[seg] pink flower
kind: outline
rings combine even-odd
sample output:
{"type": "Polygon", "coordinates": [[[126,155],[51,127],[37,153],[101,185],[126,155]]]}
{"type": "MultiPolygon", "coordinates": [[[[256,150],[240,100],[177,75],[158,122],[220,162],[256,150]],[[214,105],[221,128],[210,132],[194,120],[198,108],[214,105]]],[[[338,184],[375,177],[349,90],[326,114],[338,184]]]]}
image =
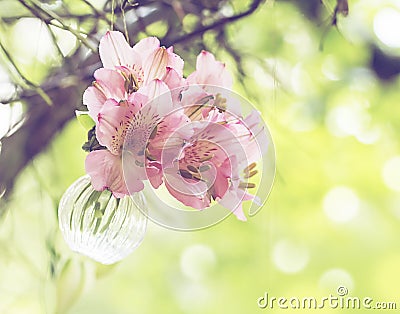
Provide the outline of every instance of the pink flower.
{"type": "MultiPolygon", "coordinates": [[[[132,160],[133,155],[127,156],[133,162],[129,163],[130,172],[125,171],[127,163],[123,165],[123,149],[126,138],[132,127],[133,120],[138,120],[140,110],[145,104],[147,97],[137,93],[128,101],[117,102],[112,99],[107,100],[98,114],[96,132],[96,136],[100,144],[108,148],[105,150],[99,150],[90,152],[86,159],[85,166],[86,172],[90,175],[92,184],[95,189],[100,191],[107,189],[111,191],[115,197],[119,198],[132,193],[142,190],[144,187],[142,180],[145,180],[145,173],[143,169],[143,161],[132,160]],[[129,177],[129,185],[126,180],[125,177],[129,177]]],[[[145,132],[144,126],[140,129],[145,132]]]]}
{"type": "Polygon", "coordinates": [[[173,47],[166,48],[160,47],[160,43],[158,39],[154,37],[150,37],[143,39],[131,48],[122,33],[117,31],[109,31],[104,35],[100,41],[99,50],[101,60],[105,68],[121,71],[126,78],[131,89],[135,91],[143,85],[147,84],[154,79],[162,79],[166,76],[167,68],[171,68],[176,72],[178,76],[182,77],[183,69],[183,60],[173,52],[173,47]]]}
{"type": "MultiPolygon", "coordinates": [[[[180,91],[186,84],[185,80],[182,75],[183,69],[183,60],[177,55],[173,53],[173,47],[166,48],[160,47],[160,43],[158,39],[154,37],[145,38],[140,41],[134,46],[130,47],[122,34],[117,31],[109,31],[101,38],[99,47],[100,55],[104,68],[98,69],[94,75],[96,80],[91,87],[88,87],[83,96],[83,102],[88,108],[90,116],[96,121],[97,116],[107,99],[112,99],[118,102],[127,99],[129,95],[140,90],[140,93],[145,94],[147,89],[146,87],[154,80],[164,80],[169,89],[177,89],[173,96],[176,102],[179,96],[180,91]]],[[[151,95],[147,95],[151,100],[151,95]]]]}
{"type": "MultiPolygon", "coordinates": [[[[175,132],[167,133],[171,136],[162,142],[166,149],[161,150],[161,169],[164,181],[168,190],[173,196],[186,205],[201,209],[208,207],[212,199],[221,199],[228,189],[229,182],[228,178],[232,176],[230,160],[230,155],[235,153],[237,147],[237,143],[231,142],[229,138],[229,132],[224,126],[206,121],[193,121],[189,124],[182,124],[180,128],[175,132]],[[183,141],[176,141],[182,137],[182,134],[192,135],[183,141]],[[227,140],[228,149],[220,144],[227,140]]],[[[157,177],[157,184],[153,184],[153,178],[149,178],[154,187],[161,181],[157,177]]]]}
{"type": "MultiPolygon", "coordinates": [[[[126,188],[121,188],[122,183],[117,187],[120,189],[115,192],[127,194],[143,189],[143,185],[142,180],[146,179],[145,169],[144,171],[145,160],[144,153],[148,139],[159,121],[158,113],[145,106],[147,102],[147,97],[139,93],[135,93],[130,96],[128,101],[122,101],[118,103],[114,100],[107,100],[98,115],[98,122],[96,130],[96,136],[100,144],[106,146],[110,154],[118,156],[118,160],[110,158],[106,160],[110,162],[112,160],[118,164],[118,167],[109,167],[106,169],[102,169],[102,164],[92,171],[92,174],[97,171],[97,175],[91,175],[93,181],[99,180],[102,177],[119,179],[121,178],[124,183],[124,177],[122,171],[122,154],[125,152],[124,158],[129,158],[129,166],[132,170],[129,175],[132,190],[126,188]],[[106,171],[109,169],[119,172],[119,176],[114,176],[106,171]]],[[[106,187],[114,192],[112,185],[106,187]]]]}
{"type": "Polygon", "coordinates": [[[207,115],[199,120],[181,124],[174,132],[168,132],[170,139],[166,138],[158,143],[164,145],[161,155],[156,158],[162,162],[160,164],[153,163],[158,171],[157,175],[149,176],[150,181],[154,187],[158,187],[163,181],[171,195],[185,205],[200,209],[211,206],[213,199],[231,211],[241,220],[246,220],[241,205],[243,201],[255,199],[252,195],[247,193],[247,189],[253,187],[254,183],[247,183],[248,177],[254,175],[255,171],[247,173],[245,168],[255,160],[262,158],[251,127],[256,130],[257,120],[251,115],[247,122],[254,122],[250,126],[243,120],[214,108],[207,111],[207,115]],[[180,141],[182,134],[191,135],[180,141]]]}
{"type": "Polygon", "coordinates": [[[154,101],[148,103],[148,97],[138,92],[129,95],[128,99],[118,102],[113,99],[107,99],[98,114],[96,121],[96,136],[100,144],[107,148],[107,155],[100,155],[104,158],[108,157],[96,167],[92,163],[98,160],[93,157],[88,157],[86,164],[87,170],[91,177],[94,188],[109,189],[116,195],[129,194],[143,189],[142,181],[147,178],[146,167],[150,167],[148,173],[156,176],[158,172],[156,166],[148,162],[154,160],[149,151],[149,147],[154,155],[159,156],[158,150],[168,133],[181,123],[185,123],[188,119],[180,116],[179,112],[169,115],[173,109],[173,105],[168,87],[161,81],[155,80],[142,89],[154,99],[154,101]],[[123,170],[129,169],[129,175],[125,172],[125,180],[129,182],[127,187],[123,187],[123,170]],[[118,184],[112,184],[112,179],[116,179],[118,184]],[[111,162],[115,162],[116,166],[110,166],[111,162]],[[114,170],[118,175],[109,173],[114,170]],[[110,155],[117,156],[112,159],[110,155]],[[124,166],[122,170],[122,158],[124,166]]]}

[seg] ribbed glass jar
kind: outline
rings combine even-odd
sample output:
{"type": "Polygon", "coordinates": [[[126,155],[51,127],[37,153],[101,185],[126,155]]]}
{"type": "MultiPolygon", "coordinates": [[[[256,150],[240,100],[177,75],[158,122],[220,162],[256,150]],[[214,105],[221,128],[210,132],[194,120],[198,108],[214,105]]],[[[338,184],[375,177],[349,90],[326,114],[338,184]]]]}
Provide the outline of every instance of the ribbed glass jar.
{"type": "Polygon", "coordinates": [[[90,182],[90,177],[86,175],[75,181],[67,190],[62,197],[58,209],[59,226],[66,242],[72,250],[87,256],[103,264],[111,264],[121,260],[133,252],[143,239],[146,230],[147,222],[147,206],[143,194],[140,192],[120,199],[116,198],[107,190],[101,192],[94,190],[90,182]]]}

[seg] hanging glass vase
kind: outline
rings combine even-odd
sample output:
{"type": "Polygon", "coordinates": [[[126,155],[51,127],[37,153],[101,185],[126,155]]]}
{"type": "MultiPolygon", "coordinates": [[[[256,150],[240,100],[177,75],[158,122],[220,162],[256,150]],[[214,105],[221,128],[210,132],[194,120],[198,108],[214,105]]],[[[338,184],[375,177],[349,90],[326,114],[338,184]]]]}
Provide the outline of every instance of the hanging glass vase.
{"type": "Polygon", "coordinates": [[[108,190],[102,191],[95,191],[90,182],[90,177],[86,175],[75,181],[67,190],[62,197],[60,202],[58,211],[59,225],[63,236],[66,242],[72,250],[87,256],[103,264],[111,264],[121,260],[133,252],[143,239],[146,230],[147,222],[147,209],[144,197],[141,192],[119,199],[114,197],[108,190]]]}

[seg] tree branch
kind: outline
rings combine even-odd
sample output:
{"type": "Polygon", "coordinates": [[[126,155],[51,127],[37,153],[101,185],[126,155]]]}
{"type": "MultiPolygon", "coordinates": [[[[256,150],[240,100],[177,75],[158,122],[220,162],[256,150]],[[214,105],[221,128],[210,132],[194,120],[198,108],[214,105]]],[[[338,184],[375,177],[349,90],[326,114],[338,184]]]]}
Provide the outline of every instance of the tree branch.
{"type": "Polygon", "coordinates": [[[243,18],[255,12],[264,1],[265,0],[254,0],[251,4],[249,8],[245,11],[239,14],[229,17],[223,18],[210,25],[201,27],[197,29],[190,33],[174,38],[169,41],[165,39],[165,45],[168,46],[175,44],[186,42],[196,37],[200,37],[202,35],[206,32],[212,30],[217,30],[225,26],[243,18]]]}

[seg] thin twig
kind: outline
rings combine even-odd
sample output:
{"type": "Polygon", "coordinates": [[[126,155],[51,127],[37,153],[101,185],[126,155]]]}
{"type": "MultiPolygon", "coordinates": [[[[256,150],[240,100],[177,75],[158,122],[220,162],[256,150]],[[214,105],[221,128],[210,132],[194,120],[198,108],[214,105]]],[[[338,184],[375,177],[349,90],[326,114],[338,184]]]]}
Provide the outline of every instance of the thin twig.
{"type": "Polygon", "coordinates": [[[127,27],[126,19],[125,14],[125,12],[122,1],[120,0],[120,6],[122,14],[123,23],[125,36],[128,43],[129,44],[130,44],[129,35],[127,27]]]}
{"type": "Polygon", "coordinates": [[[52,105],[52,101],[48,95],[44,92],[42,88],[34,83],[30,80],[21,72],[9,53],[0,40],[0,47],[6,57],[8,61],[16,72],[25,85],[29,87],[34,89],[39,96],[45,101],[47,105],[51,106],[52,105]]]}
{"type": "MultiPolygon", "coordinates": [[[[95,7],[87,0],[80,0],[90,7],[93,12],[94,13],[96,17],[100,17],[104,19],[105,21],[110,22],[110,21],[106,15],[106,14],[100,11],[95,7]]],[[[92,17],[94,16],[89,16],[92,17]]]]}
{"type": "Polygon", "coordinates": [[[168,46],[173,43],[174,44],[181,43],[189,40],[195,37],[197,37],[210,30],[217,30],[226,25],[232,23],[249,15],[256,11],[261,4],[265,0],[254,0],[251,4],[248,10],[236,15],[229,17],[223,18],[217,21],[212,24],[205,26],[199,28],[190,33],[178,37],[171,40],[171,43],[167,43],[168,46]]]}
{"type": "Polygon", "coordinates": [[[35,0],[29,0],[34,7],[32,7],[24,0],[18,0],[20,3],[26,7],[33,13],[37,10],[46,15],[51,19],[43,19],[45,18],[41,17],[42,20],[55,26],[61,27],[61,28],[70,32],[76,37],[88,48],[94,53],[96,53],[96,49],[90,45],[86,38],[82,36],[79,32],[72,28],[68,25],[64,23],[60,17],[55,13],[50,10],[45,9],[41,7],[40,2],[39,2],[35,0]],[[60,24],[55,23],[51,20],[52,19],[57,21],[60,24]]]}

